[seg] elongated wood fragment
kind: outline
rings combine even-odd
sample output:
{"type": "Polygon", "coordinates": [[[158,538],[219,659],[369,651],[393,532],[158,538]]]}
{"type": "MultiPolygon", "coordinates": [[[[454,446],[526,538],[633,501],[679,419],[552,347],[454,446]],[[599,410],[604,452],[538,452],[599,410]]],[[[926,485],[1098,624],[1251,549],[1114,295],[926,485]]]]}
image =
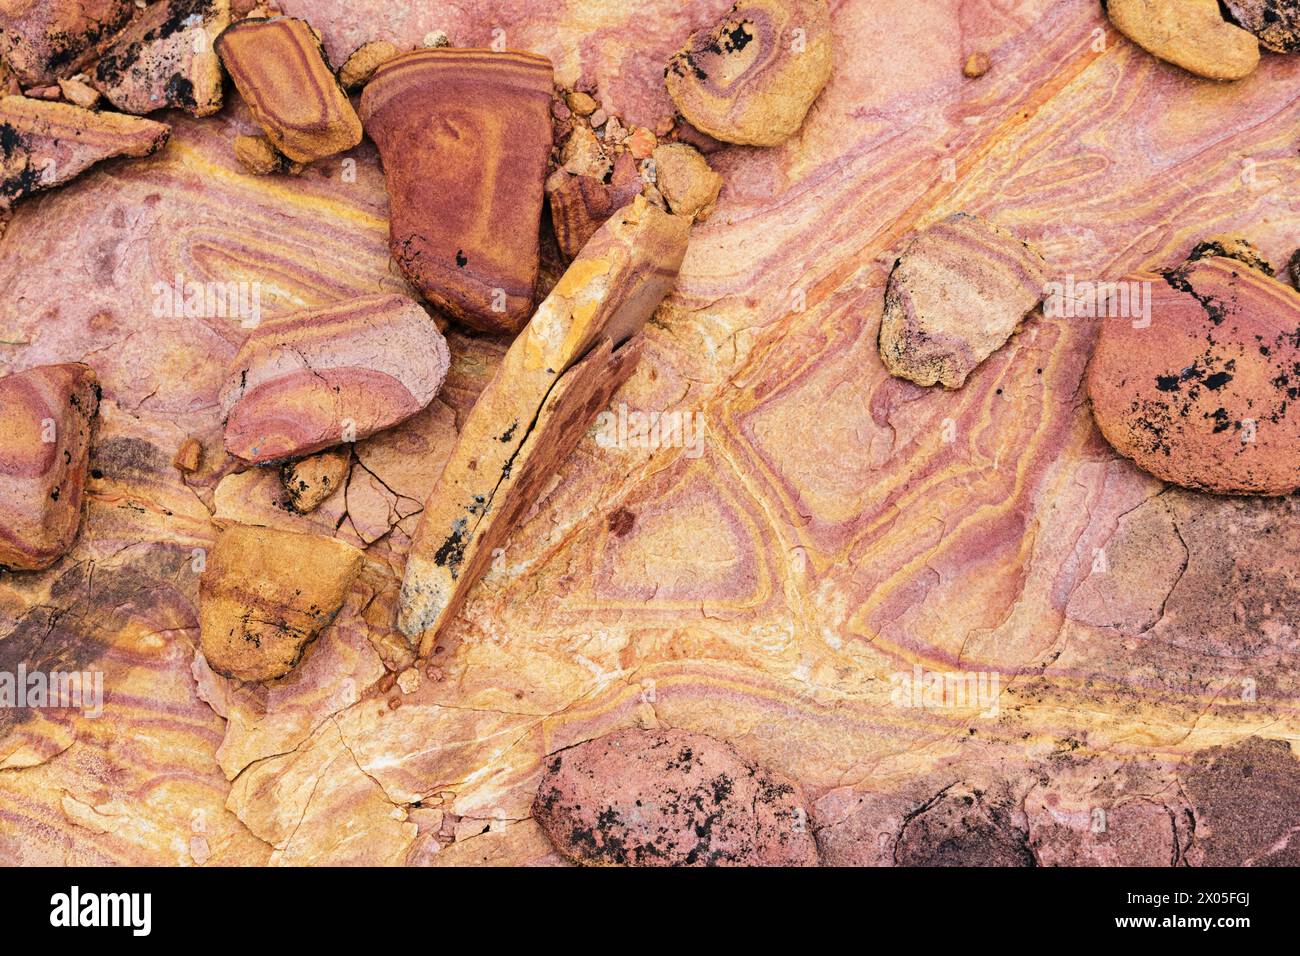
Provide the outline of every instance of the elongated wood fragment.
{"type": "Polygon", "coordinates": [[[492,547],[510,532],[513,507],[529,483],[517,473],[540,467],[548,474],[562,461],[587,423],[630,368],[637,352],[617,348],[637,334],[673,285],[688,243],[688,222],[657,209],[639,198],[615,215],[593,237],[507,353],[497,373],[477,401],[437,485],[429,497],[409,555],[402,592],[399,626],[429,653],[440,627],[453,616],[476,580],[492,547]],[[568,371],[590,351],[591,358],[576,375],[568,371]],[[572,407],[586,410],[571,422],[572,407]],[[592,347],[604,339],[605,352],[592,347]]]}
{"type": "Polygon", "coordinates": [[[305,21],[285,16],[269,19],[247,19],[234,23],[217,38],[216,50],[253,116],[277,149],[295,161],[308,163],[354,147],[362,138],[361,122],[326,61],[320,40],[305,21]]]}
{"type": "Polygon", "coordinates": [[[170,126],[152,121],[108,112],[93,112],[70,104],[39,100],[18,96],[0,97],[0,139],[4,143],[0,158],[0,211],[6,210],[24,196],[58,186],[72,179],[97,162],[117,156],[146,157],[159,149],[168,141],[170,126]]]}
{"type": "Polygon", "coordinates": [[[531,314],[539,267],[539,232],[546,167],[552,143],[550,111],[554,75],[550,61],[535,54],[471,49],[437,49],[414,51],[381,65],[363,92],[360,110],[367,132],[377,145],[383,161],[391,209],[390,248],[402,272],[427,300],[462,323],[484,331],[516,334],[531,314]]]}

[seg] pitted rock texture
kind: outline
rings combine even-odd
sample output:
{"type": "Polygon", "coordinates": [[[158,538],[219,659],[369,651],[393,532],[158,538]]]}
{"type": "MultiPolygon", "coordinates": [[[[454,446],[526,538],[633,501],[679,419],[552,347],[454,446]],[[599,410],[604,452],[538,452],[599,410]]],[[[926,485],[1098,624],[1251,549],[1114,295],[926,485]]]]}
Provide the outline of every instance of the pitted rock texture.
{"type": "Polygon", "coordinates": [[[139,116],[166,107],[180,108],[196,116],[209,116],[222,108],[224,73],[213,46],[216,39],[231,23],[230,0],[166,0],[148,7],[115,41],[93,68],[93,84],[116,109],[139,116]]]}
{"type": "Polygon", "coordinates": [[[1110,19],[1117,29],[1135,43],[1155,56],[1179,66],[1199,76],[1222,81],[1238,80],[1254,72],[1259,64],[1259,41],[1252,33],[1224,20],[1218,0],[1108,0],[1106,7],[1110,19]]]}
{"type": "Polygon", "coordinates": [[[742,757],[731,745],[707,736],[676,730],[654,731],[631,730],[601,737],[549,755],[532,812],[557,849],[572,861],[587,865],[661,866],[816,866],[819,859],[802,793],[794,782],[742,757]]]}
{"type": "Polygon", "coordinates": [[[1141,274],[1127,280],[1151,285],[1151,323],[1123,318],[1104,319],[1087,375],[1087,387],[1097,424],[1111,445],[1156,477],[1189,488],[1227,494],[1285,494],[1300,486],[1300,463],[1294,451],[1300,444],[1300,293],[1258,271],[1228,258],[1212,257],[1191,262],[1164,275],[1141,274]]]}
{"type": "Polygon", "coordinates": [[[1020,867],[1036,865],[1028,846],[1028,835],[1022,813],[1015,804],[977,789],[969,789],[958,786],[945,791],[913,813],[905,822],[894,849],[895,864],[902,866],[1020,867]]]}
{"type": "Polygon", "coordinates": [[[443,383],[450,362],[446,340],[418,304],[408,298],[392,295],[358,299],[261,322],[235,357],[219,397],[225,418],[225,449],[248,462],[262,463],[311,453],[346,442],[354,442],[411,417],[430,403],[443,383]]]}
{"type": "Polygon", "coordinates": [[[1224,0],[1224,6],[1235,23],[1257,36],[1262,46],[1275,52],[1291,53],[1300,51],[1300,3],[1295,0],[1224,0]]]}
{"type": "Polygon", "coordinates": [[[80,524],[92,428],[99,404],[99,389],[93,369],[81,363],[38,367],[0,378],[0,566],[12,569],[42,569],[50,567],[71,548],[80,524]]]}
{"type": "Polygon", "coordinates": [[[93,112],[73,105],[15,96],[0,97],[0,212],[6,211],[25,196],[62,185],[102,160],[120,156],[140,157],[150,155],[165,146],[171,129],[162,123],[106,112],[93,112]]]}
{"type": "Polygon", "coordinates": [[[973,370],[1004,344],[1042,297],[1045,280],[1042,257],[1003,228],[975,216],[959,212],[929,227],[904,248],[890,275],[879,336],[880,357],[891,374],[925,386],[940,384],[949,389],[959,389],[973,370]]]}
{"type": "Polygon", "coordinates": [[[832,75],[832,47],[830,14],[825,0],[740,0],[712,29],[692,35],[684,48],[669,61],[664,74],[668,92],[684,117],[698,130],[725,142],[762,146],[776,146],[797,133],[810,107],[832,75]]]}
{"type": "Polygon", "coordinates": [[[390,239],[392,254],[405,276],[429,302],[464,324],[490,333],[517,333],[531,314],[540,265],[539,235],[546,169],[552,144],[550,106],[554,79],[550,60],[531,53],[469,49],[418,50],[389,61],[377,69],[361,98],[361,118],[381,153],[391,208],[390,239]]]}
{"type": "Polygon", "coordinates": [[[128,23],[135,12],[135,0],[8,0],[0,9],[0,56],[27,86],[39,86],[76,73],[128,23]]]}
{"type": "Polygon", "coordinates": [[[1288,741],[1254,736],[1230,744],[1208,748],[1193,754],[1179,772],[1179,779],[1196,811],[1195,863],[1207,866],[1300,866],[1300,763],[1288,741]]]}
{"type": "Polygon", "coordinates": [[[296,162],[309,163],[352,148],[360,142],[363,134],[361,122],[326,60],[320,41],[306,21],[288,17],[264,19],[251,18],[235,22],[216,39],[215,49],[245,103],[276,149],[296,162]]]}
{"type": "Polygon", "coordinates": [[[364,557],[361,551],[331,538],[235,524],[222,532],[207,559],[200,583],[200,636],[206,664],[218,674],[243,681],[267,681],[285,676],[297,665],[307,647],[338,612],[349,588],[360,571],[364,557]]]}

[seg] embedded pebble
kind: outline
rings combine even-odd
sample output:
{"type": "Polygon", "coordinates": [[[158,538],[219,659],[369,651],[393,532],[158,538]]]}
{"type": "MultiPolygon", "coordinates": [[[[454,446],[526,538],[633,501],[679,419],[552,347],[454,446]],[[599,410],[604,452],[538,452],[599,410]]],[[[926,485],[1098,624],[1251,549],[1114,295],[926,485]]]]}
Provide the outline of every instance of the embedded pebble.
{"type": "Polygon", "coordinates": [[[652,155],[655,167],[655,183],[673,213],[703,222],[713,213],[723,182],[722,177],[711,169],[707,161],[699,152],[689,145],[674,143],[657,146],[652,155]]]}

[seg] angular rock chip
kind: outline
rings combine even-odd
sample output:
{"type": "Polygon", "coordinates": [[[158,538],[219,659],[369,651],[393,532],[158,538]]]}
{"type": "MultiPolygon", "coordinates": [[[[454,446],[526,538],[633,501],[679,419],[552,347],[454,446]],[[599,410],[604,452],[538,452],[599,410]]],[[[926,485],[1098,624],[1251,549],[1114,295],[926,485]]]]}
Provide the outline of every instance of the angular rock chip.
{"type": "Polygon", "coordinates": [[[1282,495],[1300,486],[1300,342],[1300,292],[1230,259],[1214,257],[1193,261],[1163,276],[1138,274],[1128,281],[1152,283],[1150,324],[1123,319],[1104,319],[1085,379],[1097,425],[1115,449],[1158,478],[1189,488],[1227,494],[1282,495]]]}
{"type": "Polygon", "coordinates": [[[1217,256],[1236,260],[1271,277],[1275,276],[1274,269],[1255,246],[1247,240],[1238,236],[1214,236],[1197,244],[1188,257],[1188,261],[1217,256]]]}
{"type": "Polygon", "coordinates": [[[586,243],[612,214],[632,201],[642,188],[642,182],[635,159],[628,153],[622,153],[615,162],[610,182],[586,176],[576,176],[558,168],[547,181],[546,189],[554,232],[560,249],[566,260],[575,258],[586,243]]]}
{"type": "Polygon", "coordinates": [[[399,55],[398,48],[390,42],[381,40],[367,43],[352,53],[339,70],[339,81],[346,91],[358,89],[370,80],[378,67],[399,55]]]}
{"type": "Polygon", "coordinates": [[[487,332],[515,334],[529,320],[540,264],[539,235],[545,176],[552,143],[550,112],[554,71],[549,60],[535,54],[467,49],[433,49],[408,53],[381,66],[363,92],[360,108],[367,132],[377,145],[383,161],[391,210],[390,241],[391,253],[406,277],[428,301],[464,324],[487,332]]]}
{"type": "Polygon", "coordinates": [[[587,865],[646,866],[818,866],[819,860],[802,792],[796,783],[743,757],[730,744],[702,734],[673,729],[660,731],[624,730],[550,754],[533,807],[533,815],[558,850],[575,863],[587,865]]]}
{"type": "Polygon", "coordinates": [[[305,21],[287,16],[268,19],[244,19],[233,24],[217,38],[215,49],[254,118],[277,149],[296,162],[309,163],[352,148],[360,142],[363,132],[360,120],[328,64],[320,40],[305,21]]]}
{"type": "Polygon", "coordinates": [[[334,617],[363,564],[363,552],[334,538],[235,524],[220,533],[200,580],[200,640],[209,667],[220,675],[245,681],[269,681],[288,674],[301,658],[307,646],[334,617]]]}
{"type": "Polygon", "coordinates": [[[1224,81],[1240,79],[1254,72],[1260,60],[1258,39],[1251,33],[1223,19],[1218,0],[1109,0],[1107,8],[1109,18],[1118,30],[1143,49],[1198,76],[1224,81]]]}
{"type": "Polygon", "coordinates": [[[165,145],[170,134],[170,126],[152,121],[108,112],[93,112],[69,104],[44,101],[18,96],[0,97],[0,212],[8,210],[17,200],[34,193],[62,185],[99,161],[120,156],[140,157],[150,155],[165,145]]]}
{"type": "Polygon", "coordinates": [[[1038,254],[1005,230],[981,218],[958,212],[926,229],[904,249],[889,278],[879,338],[880,357],[891,374],[927,386],[939,383],[950,390],[961,387],[972,370],[1003,345],[1042,297],[1044,289],[1043,261],[1038,254]]]}
{"type": "Polygon", "coordinates": [[[99,391],[94,371],[87,365],[75,363],[37,367],[0,379],[0,566],[13,569],[36,570],[50,567],[73,546],[80,522],[93,419],[98,411],[99,391]]]}
{"type": "Polygon", "coordinates": [[[418,304],[402,295],[383,295],[362,298],[265,321],[255,330],[234,359],[219,398],[225,421],[225,449],[248,462],[260,463],[309,454],[337,444],[355,441],[396,424],[424,408],[438,393],[449,365],[449,353],[443,336],[418,304]]]}
{"type": "Polygon", "coordinates": [[[471,411],[439,480],[429,496],[407,559],[398,624],[409,638],[421,637],[421,654],[431,654],[439,629],[455,615],[489,559],[492,549],[508,535],[519,511],[530,503],[531,483],[546,480],[570,453],[595,414],[631,370],[638,352],[623,344],[638,333],[675,282],[687,246],[689,221],[662,212],[639,198],[616,214],[590,240],[509,350],[471,411]]]}
{"type": "Polygon", "coordinates": [[[1224,4],[1235,23],[1256,36],[1264,47],[1272,51],[1282,53],[1300,52],[1300,0],[1224,0],[1224,4]]]}
{"type": "Polygon", "coordinates": [[[694,147],[684,144],[675,143],[658,146],[653,153],[657,186],[673,213],[702,222],[713,213],[723,182],[722,177],[713,171],[703,156],[694,147]]]}
{"type": "Polygon", "coordinates": [[[216,38],[231,24],[230,0],[166,0],[151,6],[126,29],[94,67],[93,84],[116,109],[140,116],[162,108],[178,108],[200,117],[220,111],[223,101],[223,73],[219,59],[213,48],[216,38]]]}
{"type": "Polygon", "coordinates": [[[172,467],[186,474],[196,472],[202,463],[202,444],[194,438],[187,438],[180,447],[173,458],[172,467]]]}
{"type": "Polygon", "coordinates": [[[92,59],[130,20],[136,9],[133,0],[6,0],[0,6],[0,55],[20,78],[25,87],[54,83],[60,77],[74,73],[92,59]]]}
{"type": "Polygon", "coordinates": [[[58,85],[64,99],[76,106],[86,109],[90,109],[96,106],[101,99],[100,92],[79,79],[60,79],[58,85]]]}
{"type": "Polygon", "coordinates": [[[825,0],[740,0],[714,29],[693,34],[685,47],[670,60],[664,74],[668,93],[686,120],[702,132],[725,142],[763,146],[778,145],[798,131],[809,109],[830,78],[832,67],[832,44],[829,12],[825,0]]]}
{"type": "Polygon", "coordinates": [[[310,513],[343,486],[349,472],[351,460],[351,449],[333,449],[313,456],[283,465],[280,474],[282,484],[286,491],[288,507],[301,514],[310,513]]]}

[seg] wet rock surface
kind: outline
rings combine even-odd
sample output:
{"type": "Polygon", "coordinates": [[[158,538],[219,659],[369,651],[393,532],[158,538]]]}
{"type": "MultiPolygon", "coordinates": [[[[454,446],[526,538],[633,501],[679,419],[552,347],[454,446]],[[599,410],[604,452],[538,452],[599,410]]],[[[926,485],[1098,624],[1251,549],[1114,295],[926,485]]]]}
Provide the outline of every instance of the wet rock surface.
{"type": "Polygon", "coordinates": [[[891,374],[927,386],[938,383],[949,389],[960,388],[973,370],[1005,343],[1043,296],[1045,276],[1041,257],[1007,230],[978,217],[959,212],[926,229],[903,249],[889,278],[879,337],[880,356],[891,374]]]}
{"type": "Polygon", "coordinates": [[[1103,321],[1087,375],[1087,390],[1098,426],[1112,446],[1156,477],[1188,488],[1230,494],[1284,494],[1300,486],[1300,464],[1293,453],[1300,439],[1300,420],[1294,412],[1300,393],[1300,293],[1256,270],[1229,259],[1213,257],[1191,262],[1167,274],[1136,277],[1152,285],[1151,325],[1120,318],[1103,321]]]}
{"type": "Polygon", "coordinates": [[[648,866],[816,866],[819,860],[802,794],[795,783],[742,757],[730,744],[699,734],[678,730],[652,731],[621,731],[548,755],[532,813],[558,850],[569,859],[585,865],[648,866]]]}
{"type": "Polygon", "coordinates": [[[0,378],[0,567],[24,570],[49,568],[71,548],[80,526],[92,427],[99,405],[99,389],[94,371],[85,364],[42,366],[0,378]]]}
{"type": "Polygon", "coordinates": [[[381,65],[362,94],[361,111],[367,133],[379,147],[391,206],[390,243],[392,254],[405,276],[430,303],[465,325],[484,331],[513,334],[523,327],[531,312],[540,263],[539,234],[547,164],[552,144],[550,107],[554,77],[550,61],[536,54],[466,49],[433,49],[409,53],[381,65]]]}

